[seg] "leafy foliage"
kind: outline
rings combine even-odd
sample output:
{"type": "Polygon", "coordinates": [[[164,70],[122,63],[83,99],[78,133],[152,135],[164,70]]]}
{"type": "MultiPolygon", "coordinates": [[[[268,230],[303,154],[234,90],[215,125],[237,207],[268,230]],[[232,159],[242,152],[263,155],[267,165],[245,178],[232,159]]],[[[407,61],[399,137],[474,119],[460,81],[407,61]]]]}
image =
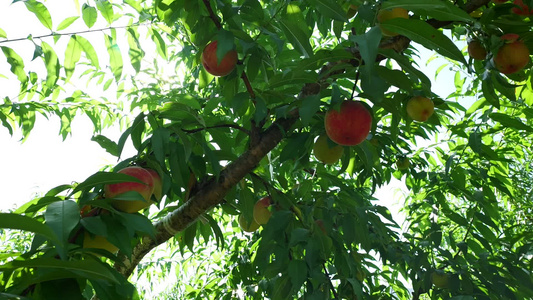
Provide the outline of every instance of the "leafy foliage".
{"type": "Polygon", "coordinates": [[[492,58],[503,43],[501,34],[516,33],[533,50],[530,17],[512,13],[512,3],[497,5],[487,0],[451,1],[390,0],[381,2],[352,0],[270,1],[88,1],[78,8],[78,14],[57,22],[44,3],[33,0],[23,4],[51,34],[11,40],[10,28],[0,29],[0,45],[7,64],[1,76],[20,83],[15,96],[6,96],[0,108],[1,124],[11,133],[18,126],[26,138],[34,126],[37,114],[59,116],[63,139],[70,133],[70,121],[81,112],[94,122],[94,141],[120,160],[114,170],[130,165],[149,167],[161,174],[164,198],[152,210],[130,215],[116,210],[103,195],[103,185],[128,180],[106,168],[79,183],[60,186],[0,217],[2,242],[0,296],[8,298],[17,295],[39,299],[140,299],[151,296],[157,280],[176,278],[174,286],[161,293],[167,299],[531,299],[533,295],[532,267],[533,241],[532,171],[533,103],[531,61],[523,71],[504,76],[495,69],[492,58]],[[324,113],[342,101],[356,98],[366,102],[373,115],[372,133],[361,145],[346,147],[342,159],[335,165],[323,165],[311,155],[315,138],[324,133],[324,113]],[[229,76],[215,78],[200,66],[202,48],[214,39],[222,50],[237,46],[239,64],[229,76]],[[410,190],[403,209],[407,218],[402,225],[373,194],[398,179],[410,190]],[[274,200],[272,219],[253,235],[240,231],[237,220],[240,213],[250,220],[255,201],[267,195],[274,200]],[[418,66],[420,52],[431,51],[445,68],[455,73],[454,82],[438,82],[438,88],[418,66]],[[432,98],[436,110],[427,122],[415,122],[408,117],[404,106],[413,95],[432,98]],[[83,249],[83,232],[102,236],[120,249],[118,256],[104,250],[83,249]],[[485,60],[469,60],[463,46],[470,39],[480,40],[489,53],[485,60]],[[398,7],[410,10],[410,18],[376,23],[377,11],[398,7]],[[126,128],[117,142],[102,134],[102,128],[119,123],[126,128]],[[129,139],[139,154],[128,159],[120,155],[129,139]],[[410,163],[407,170],[395,169],[395,162],[408,156],[410,163]],[[30,43],[35,49],[33,58],[18,54],[30,43]],[[380,27],[401,34],[396,37],[382,37],[380,27]],[[149,289],[127,281],[133,272],[132,281],[149,282],[149,289]],[[91,207],[91,217],[83,216],[83,207],[91,207]],[[41,58],[43,64],[36,69],[32,59],[41,58]],[[445,85],[447,95],[435,92],[445,85]],[[355,17],[346,13],[357,6],[355,17]]]}

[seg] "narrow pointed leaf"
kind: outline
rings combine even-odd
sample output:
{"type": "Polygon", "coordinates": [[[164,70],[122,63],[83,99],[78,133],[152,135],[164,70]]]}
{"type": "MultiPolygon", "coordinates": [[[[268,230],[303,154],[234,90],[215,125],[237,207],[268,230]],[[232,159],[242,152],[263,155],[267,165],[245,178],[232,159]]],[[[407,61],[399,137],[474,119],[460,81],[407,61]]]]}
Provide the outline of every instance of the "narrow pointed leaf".
{"type": "Polygon", "coordinates": [[[463,54],[451,40],[441,32],[425,22],[420,20],[410,19],[395,18],[382,23],[381,26],[391,31],[396,32],[407,37],[413,41],[420,44],[428,49],[437,51],[440,54],[449,58],[466,64],[466,62],[463,54]]]}
{"type": "Polygon", "coordinates": [[[98,10],[99,10],[101,14],[107,22],[108,24],[112,24],[114,20],[114,16],[113,7],[110,1],[102,0],[97,0],[96,2],[96,6],[98,10]]]}
{"type": "Polygon", "coordinates": [[[52,30],[53,26],[52,25],[52,19],[50,14],[48,10],[45,5],[37,1],[33,0],[26,0],[28,1],[24,1],[24,3],[29,11],[35,14],[35,15],[44,26],[50,30],[52,30]]]}
{"type": "Polygon", "coordinates": [[[59,31],[63,30],[67,28],[78,19],[79,19],[79,16],[75,16],[67,18],[60,23],[57,28],[57,31],[59,31]]]}
{"type": "Polygon", "coordinates": [[[72,36],[68,43],[66,48],[65,55],[64,67],[66,76],[65,81],[69,81],[74,72],[76,66],[81,56],[82,49],[80,43],[76,40],[75,36],[72,36]]]}
{"type": "Polygon", "coordinates": [[[122,74],[123,66],[123,62],[119,47],[118,46],[111,36],[107,35],[105,35],[105,41],[110,60],[110,66],[116,81],[118,82],[120,79],[122,74]]]}
{"type": "Polygon", "coordinates": [[[72,36],[75,37],[77,42],[78,42],[86,56],[90,61],[92,65],[98,69],[100,68],[97,54],[94,48],[88,40],[80,36],[72,36]]]}
{"type": "Polygon", "coordinates": [[[27,231],[39,234],[53,241],[58,241],[58,237],[56,235],[49,227],[42,223],[32,218],[26,216],[10,213],[0,213],[0,228],[9,229],[14,229],[27,231]]]}
{"type": "Polygon", "coordinates": [[[62,242],[66,242],[72,230],[76,227],[79,222],[80,218],[79,207],[74,201],[70,200],[63,201],[59,201],[49,204],[44,215],[46,221],[46,225],[51,228],[62,242]]]}
{"type": "Polygon", "coordinates": [[[23,86],[28,80],[28,78],[24,70],[24,62],[20,56],[13,50],[11,48],[2,46],[1,48],[3,52],[7,59],[7,61],[10,65],[11,67],[10,69],[12,73],[16,75],[18,79],[21,83],[23,86]]]}
{"type": "Polygon", "coordinates": [[[139,35],[136,30],[135,28],[128,28],[127,32],[128,34],[128,39],[129,49],[128,53],[130,58],[130,62],[136,72],[139,72],[141,68],[141,62],[145,54],[143,50],[142,50],[138,39],[139,35]]]}
{"type": "Polygon", "coordinates": [[[44,59],[47,72],[46,85],[49,89],[53,89],[59,77],[60,64],[57,56],[55,52],[52,47],[45,42],[40,43],[44,53],[44,59]]]}

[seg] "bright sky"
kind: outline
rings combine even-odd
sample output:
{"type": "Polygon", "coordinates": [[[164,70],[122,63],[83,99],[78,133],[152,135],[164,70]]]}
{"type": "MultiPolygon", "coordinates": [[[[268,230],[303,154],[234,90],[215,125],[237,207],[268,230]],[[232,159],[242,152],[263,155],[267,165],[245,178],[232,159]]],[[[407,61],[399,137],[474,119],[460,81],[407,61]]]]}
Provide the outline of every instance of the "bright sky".
{"type": "MultiPolygon", "coordinates": [[[[116,163],[116,158],[110,155],[95,142],[91,141],[93,130],[92,124],[86,116],[76,117],[72,124],[72,134],[64,142],[59,135],[59,119],[53,116],[48,120],[38,114],[35,126],[25,143],[21,144],[21,132],[17,128],[12,138],[5,127],[0,126],[0,154],[3,159],[0,175],[0,210],[5,210],[22,204],[58,185],[82,181],[105,165],[116,163]]],[[[6,31],[9,39],[23,38],[29,35],[37,36],[51,33],[40,24],[35,16],[28,11],[22,2],[11,4],[7,1],[0,1],[0,28],[6,31]]],[[[24,60],[27,70],[43,72],[43,61],[39,58],[30,63],[34,48],[32,41],[25,40],[11,43],[4,43],[0,45],[13,48],[24,60]]],[[[52,15],[54,29],[65,19],[78,14],[73,1],[49,1],[44,3],[52,15]]],[[[10,79],[0,78],[0,95],[2,99],[6,96],[16,101],[20,85],[10,72],[4,56],[0,53],[0,71],[10,79]]],[[[98,48],[104,46],[101,34],[96,33],[86,35],[98,52],[102,53],[98,48]]],[[[121,134],[119,128],[112,128],[102,133],[116,142],[121,134]]],[[[86,29],[81,18],[64,31],[70,32],[86,29]]],[[[125,158],[133,154],[131,147],[125,149],[125,158]]],[[[61,38],[59,44],[64,43],[60,49],[64,49],[68,38],[61,38]]],[[[105,27],[105,23],[100,25],[98,22],[93,28],[105,27]]],[[[45,38],[46,43],[53,44],[52,38],[45,38]]],[[[63,53],[58,51],[59,60],[63,61],[63,53]]],[[[103,55],[100,59],[104,64],[106,59],[103,55]]]]}

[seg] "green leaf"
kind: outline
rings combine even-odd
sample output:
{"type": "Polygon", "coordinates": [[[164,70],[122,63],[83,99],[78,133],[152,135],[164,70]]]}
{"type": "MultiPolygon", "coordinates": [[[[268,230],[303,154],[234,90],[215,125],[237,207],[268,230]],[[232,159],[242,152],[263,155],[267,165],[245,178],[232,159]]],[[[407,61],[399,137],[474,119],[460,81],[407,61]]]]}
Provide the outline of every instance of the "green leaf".
{"type": "Polygon", "coordinates": [[[75,272],[90,279],[96,279],[105,280],[117,283],[117,280],[113,274],[105,264],[91,259],[83,260],[74,260],[68,261],[51,258],[35,258],[37,259],[23,260],[15,260],[0,266],[0,270],[7,270],[21,268],[32,268],[55,269],[61,269],[75,272]]]}
{"type": "Polygon", "coordinates": [[[62,21],[58,26],[57,31],[60,31],[67,28],[78,19],[79,19],[79,16],[72,16],[74,17],[69,17],[62,21]]]}
{"type": "Polygon", "coordinates": [[[264,18],[264,14],[263,9],[260,2],[257,0],[245,0],[243,4],[241,6],[239,11],[239,15],[244,19],[251,22],[261,22],[264,18]]]}
{"type": "Polygon", "coordinates": [[[114,17],[113,6],[111,2],[106,0],[97,0],[95,1],[97,9],[99,10],[101,14],[110,26],[114,22],[114,17]]]}
{"type": "Polygon", "coordinates": [[[16,214],[21,214],[23,213],[28,216],[32,216],[35,212],[37,212],[48,205],[54,202],[63,201],[61,198],[53,196],[46,196],[44,197],[36,198],[30,201],[25,203],[16,210],[15,211],[16,214]]]}
{"type": "Polygon", "coordinates": [[[469,137],[468,144],[473,151],[479,154],[482,152],[482,146],[483,146],[481,138],[482,138],[482,135],[478,132],[472,132],[469,137]]]}
{"type": "Polygon", "coordinates": [[[300,290],[300,288],[307,279],[308,277],[308,268],[306,262],[302,260],[298,260],[294,259],[289,262],[288,269],[288,274],[291,280],[293,290],[296,291],[300,290]]]}
{"type": "Polygon", "coordinates": [[[119,173],[105,172],[98,172],[88,177],[85,181],[84,181],[76,186],[76,188],[70,194],[74,194],[80,191],[85,190],[100,185],[106,184],[110,184],[124,182],[133,182],[144,183],[135,177],[128,175],[119,173]]]}
{"type": "Polygon", "coordinates": [[[97,19],[98,14],[96,8],[93,7],[85,3],[84,3],[82,7],[82,17],[87,27],[90,28],[94,25],[97,19]]]}
{"type": "MultiPolygon", "coordinates": [[[[163,39],[157,30],[151,30],[151,38],[154,43],[155,43],[157,52],[163,59],[168,60],[167,55],[167,49],[165,41],[163,39]]],[[[220,48],[221,47],[217,47],[217,52],[220,48]]]]}
{"type": "Polygon", "coordinates": [[[64,81],[68,82],[74,72],[76,65],[81,57],[81,53],[82,49],[80,44],[74,36],[72,36],[69,41],[66,48],[65,52],[65,56],[64,67],[66,76],[64,81]]]}
{"type": "Polygon", "coordinates": [[[475,20],[466,12],[450,2],[438,0],[426,0],[422,1],[414,0],[390,0],[383,3],[382,8],[385,9],[401,8],[429,16],[438,20],[445,21],[454,21],[471,22],[475,20]]]}
{"type": "Polygon", "coordinates": [[[59,201],[51,203],[47,208],[44,214],[46,225],[50,227],[63,243],[67,241],[72,230],[78,225],[80,218],[79,206],[73,201],[69,200],[59,201]]]}
{"type": "Polygon", "coordinates": [[[299,7],[295,4],[289,4],[287,7],[287,13],[279,21],[279,25],[290,43],[294,46],[293,47],[305,57],[308,58],[313,56],[313,51],[311,46],[309,42],[310,33],[304,20],[303,15],[299,7]]]}
{"type": "Polygon", "coordinates": [[[505,127],[509,128],[514,128],[518,130],[524,130],[529,132],[533,132],[533,128],[525,124],[520,120],[516,118],[513,118],[505,114],[499,113],[492,113],[488,115],[494,121],[498,122],[505,127]]]}
{"type": "Polygon", "coordinates": [[[91,140],[96,142],[104,149],[109,153],[114,156],[119,157],[118,146],[117,144],[108,138],[102,135],[96,135],[91,138],[91,140]]]}
{"type": "Polygon", "coordinates": [[[122,74],[123,66],[123,62],[120,50],[118,46],[111,36],[107,35],[105,35],[105,42],[110,59],[110,63],[111,69],[117,82],[120,80],[122,74]]]}
{"type": "Polygon", "coordinates": [[[497,94],[496,95],[495,89],[491,80],[489,79],[484,79],[486,80],[482,80],[482,87],[483,95],[487,101],[495,107],[500,109],[500,100],[497,94]]]}
{"type": "Polygon", "coordinates": [[[2,46],[1,48],[3,52],[7,59],[7,61],[10,65],[11,67],[10,69],[13,74],[15,74],[22,85],[25,85],[28,80],[28,78],[24,70],[24,62],[22,59],[15,51],[8,47],[2,46]]]}
{"type": "Polygon", "coordinates": [[[156,231],[155,228],[148,218],[142,215],[138,214],[132,214],[124,213],[120,216],[127,221],[122,223],[132,230],[141,233],[145,234],[153,238],[155,238],[156,231]]]}
{"type": "Polygon", "coordinates": [[[301,119],[303,124],[307,126],[312,119],[316,114],[320,108],[321,100],[319,95],[314,95],[306,97],[302,100],[302,102],[299,109],[299,115],[301,119]]]}
{"type": "Polygon", "coordinates": [[[7,38],[7,35],[5,31],[0,28],[0,38],[7,38]]]}
{"type": "Polygon", "coordinates": [[[53,26],[52,25],[52,19],[50,14],[48,10],[45,5],[35,0],[25,0],[24,3],[29,11],[35,14],[35,15],[44,26],[50,30],[52,30],[53,26]]]}
{"type": "Polygon", "coordinates": [[[59,241],[56,235],[49,227],[42,223],[32,218],[25,216],[12,213],[0,213],[0,228],[22,230],[32,232],[43,236],[50,240],[57,242],[59,241]]]}
{"type": "Polygon", "coordinates": [[[463,54],[451,40],[440,31],[423,21],[414,19],[393,18],[381,24],[384,28],[394,32],[396,32],[407,37],[413,41],[431,50],[434,50],[440,54],[451,59],[467,64],[463,54]]]}
{"type": "Polygon", "coordinates": [[[94,48],[88,40],[80,36],[73,35],[75,36],[71,36],[76,39],[76,40],[79,44],[84,52],[86,56],[90,61],[92,65],[98,69],[100,68],[97,54],[94,48]]]}
{"type": "Polygon", "coordinates": [[[52,47],[43,41],[41,44],[42,49],[44,53],[44,60],[47,71],[46,85],[49,89],[53,89],[59,77],[60,65],[59,60],[55,52],[52,47]]]}
{"type": "Polygon", "coordinates": [[[297,160],[303,155],[308,152],[306,146],[312,139],[310,133],[298,133],[291,135],[288,139],[287,144],[284,146],[279,158],[281,163],[290,159],[297,160]]]}
{"type": "Polygon", "coordinates": [[[339,20],[337,21],[345,22],[347,21],[346,12],[338,3],[337,1],[333,0],[310,0],[311,3],[318,12],[328,19],[339,20]]]}
{"type": "Polygon", "coordinates": [[[128,52],[130,59],[130,61],[132,65],[136,72],[140,72],[141,67],[141,63],[145,53],[141,48],[138,38],[139,38],[139,35],[134,27],[130,28],[129,27],[127,31],[128,35],[128,40],[129,48],[128,52]]]}
{"type": "Polygon", "coordinates": [[[383,79],[387,82],[403,90],[411,92],[413,89],[413,84],[410,78],[403,72],[399,70],[392,70],[382,66],[377,66],[376,72],[379,77],[383,79]]]}

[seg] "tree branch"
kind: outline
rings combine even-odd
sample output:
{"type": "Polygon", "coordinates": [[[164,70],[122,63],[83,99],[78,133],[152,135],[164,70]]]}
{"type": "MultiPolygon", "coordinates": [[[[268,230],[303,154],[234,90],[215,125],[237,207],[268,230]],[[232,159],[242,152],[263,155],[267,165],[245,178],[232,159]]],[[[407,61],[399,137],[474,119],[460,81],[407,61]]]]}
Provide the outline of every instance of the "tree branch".
{"type": "Polygon", "coordinates": [[[60,33],[53,32],[49,34],[37,36],[33,36],[29,35],[28,37],[21,38],[7,39],[0,41],[0,44],[3,43],[13,42],[27,40],[31,37],[31,39],[40,39],[49,37],[60,36],[69,36],[78,35],[86,33],[91,33],[100,32],[108,30],[119,29],[124,29],[134,27],[147,26],[156,23],[152,21],[148,23],[138,23],[129,25],[119,26],[113,26],[102,28],[94,29],[90,29],[76,32],[60,33]]]}
{"type": "Polygon", "coordinates": [[[222,202],[224,197],[228,191],[250,172],[282,139],[285,131],[289,130],[298,118],[298,113],[294,109],[287,118],[277,120],[263,133],[259,142],[257,145],[249,149],[236,160],[228,165],[220,174],[218,180],[214,177],[207,181],[193,197],[173,212],[168,214],[164,219],[155,224],[156,232],[155,239],[147,237],[143,238],[142,242],[133,249],[133,254],[131,260],[124,258],[124,267],[116,263],[115,268],[122,274],[129,277],[137,265],[141,260],[150,250],[172,238],[176,233],[185,229],[204,213],[216,205],[222,202]]]}

